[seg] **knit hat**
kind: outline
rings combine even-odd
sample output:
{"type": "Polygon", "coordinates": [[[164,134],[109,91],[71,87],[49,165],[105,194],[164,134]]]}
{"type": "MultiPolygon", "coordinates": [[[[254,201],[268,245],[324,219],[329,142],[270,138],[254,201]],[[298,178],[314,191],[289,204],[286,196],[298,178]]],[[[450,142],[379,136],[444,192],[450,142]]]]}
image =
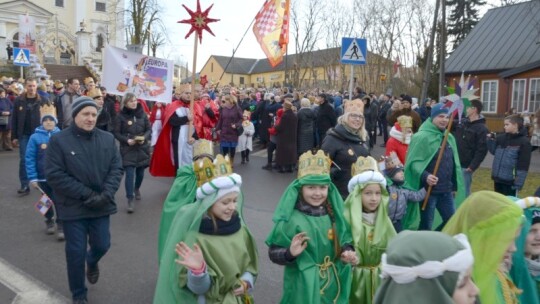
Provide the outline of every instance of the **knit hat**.
{"type": "Polygon", "coordinates": [[[431,112],[431,117],[432,119],[436,117],[441,114],[447,114],[449,113],[449,109],[443,106],[445,105],[441,103],[439,103],[432,107],[431,112]]]}
{"type": "Polygon", "coordinates": [[[97,109],[98,108],[96,103],[95,103],[93,99],[87,96],[82,96],[75,99],[72,105],[72,118],[75,118],[80,111],[84,108],[90,106],[94,107],[97,109]]]}
{"type": "Polygon", "coordinates": [[[41,117],[41,123],[43,123],[45,119],[50,119],[54,121],[56,125],[58,122],[58,121],[56,117],[51,114],[48,114],[41,117]]]}

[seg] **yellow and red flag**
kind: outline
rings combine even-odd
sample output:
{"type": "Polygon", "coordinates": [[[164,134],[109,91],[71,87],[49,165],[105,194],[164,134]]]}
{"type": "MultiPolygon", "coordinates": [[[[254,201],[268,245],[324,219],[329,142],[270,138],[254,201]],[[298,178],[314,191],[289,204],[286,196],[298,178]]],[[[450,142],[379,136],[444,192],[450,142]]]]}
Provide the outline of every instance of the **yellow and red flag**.
{"type": "Polygon", "coordinates": [[[287,45],[289,41],[290,0],[266,0],[263,6],[256,16],[253,28],[254,33],[262,49],[266,55],[272,67],[276,66],[282,62],[284,54],[286,53],[287,45]]]}

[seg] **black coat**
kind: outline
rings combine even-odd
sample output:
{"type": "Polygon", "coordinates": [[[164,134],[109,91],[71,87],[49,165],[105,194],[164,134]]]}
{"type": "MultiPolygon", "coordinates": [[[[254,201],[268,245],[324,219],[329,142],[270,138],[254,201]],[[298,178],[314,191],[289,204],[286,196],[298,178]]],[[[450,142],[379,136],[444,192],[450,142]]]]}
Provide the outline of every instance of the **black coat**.
{"type": "Polygon", "coordinates": [[[336,186],[344,199],[348,196],[348,183],[351,178],[351,168],[353,163],[361,156],[369,156],[369,151],[364,142],[357,136],[348,132],[343,125],[338,125],[334,128],[329,130],[322,144],[321,149],[326,152],[335,164],[333,164],[330,172],[332,181],[336,186]]]}
{"type": "Polygon", "coordinates": [[[13,108],[11,125],[12,127],[12,133],[11,135],[12,139],[18,139],[24,135],[29,135],[33,134],[35,129],[41,125],[41,117],[40,110],[41,106],[48,104],[52,104],[48,100],[43,99],[38,93],[36,96],[36,101],[32,103],[28,103],[25,95],[23,94],[15,99],[13,108]],[[26,119],[29,119],[29,124],[26,125],[26,131],[25,128],[25,123],[26,119]],[[26,117],[29,113],[30,117],[26,117]]]}
{"type": "Polygon", "coordinates": [[[119,187],[123,172],[120,158],[113,134],[96,128],[90,132],[84,131],[73,125],[52,136],[47,149],[45,170],[46,178],[54,193],[56,207],[59,219],[64,220],[74,220],[99,217],[116,213],[117,209],[114,197],[119,187]],[[93,192],[105,194],[108,199],[108,204],[99,208],[90,208],[84,205],[83,201],[89,198],[93,192]]]}
{"type": "Polygon", "coordinates": [[[378,112],[378,104],[372,101],[370,104],[366,104],[364,110],[365,123],[365,127],[366,131],[370,132],[374,132],[377,126],[378,112]]]}
{"type": "Polygon", "coordinates": [[[295,113],[291,110],[285,110],[279,124],[277,124],[275,128],[277,133],[276,136],[277,143],[276,154],[276,164],[282,166],[295,164],[297,159],[297,127],[298,121],[295,113]]]}
{"type": "Polygon", "coordinates": [[[482,117],[472,122],[465,118],[459,125],[456,121],[455,124],[456,126],[454,135],[458,149],[458,154],[460,159],[461,167],[464,169],[470,168],[474,171],[478,168],[484,159],[488,151],[487,144],[487,138],[488,130],[485,123],[485,118],[482,117]]]}
{"type": "Polygon", "coordinates": [[[311,150],[315,145],[314,141],[315,121],[316,116],[314,112],[311,108],[302,108],[297,112],[298,124],[298,132],[297,143],[298,141],[297,151],[298,155],[300,155],[307,151],[311,150]]]}
{"type": "Polygon", "coordinates": [[[101,129],[107,131],[113,132],[114,131],[116,115],[117,115],[115,108],[115,100],[113,96],[107,95],[104,100],[103,108],[99,116],[98,115],[96,126],[101,129]]]}
{"type": "Polygon", "coordinates": [[[115,137],[120,143],[120,151],[122,158],[122,163],[124,167],[132,166],[137,167],[148,167],[150,159],[150,144],[151,128],[149,120],[141,105],[137,103],[137,107],[135,110],[124,107],[117,117],[114,132],[115,137]],[[136,143],[131,146],[128,143],[128,139],[133,139],[137,136],[144,136],[145,140],[143,144],[136,143]]]}
{"type": "Polygon", "coordinates": [[[327,100],[318,107],[316,123],[319,136],[319,140],[322,142],[327,133],[327,131],[335,126],[337,121],[337,117],[333,107],[329,103],[327,100]]]}

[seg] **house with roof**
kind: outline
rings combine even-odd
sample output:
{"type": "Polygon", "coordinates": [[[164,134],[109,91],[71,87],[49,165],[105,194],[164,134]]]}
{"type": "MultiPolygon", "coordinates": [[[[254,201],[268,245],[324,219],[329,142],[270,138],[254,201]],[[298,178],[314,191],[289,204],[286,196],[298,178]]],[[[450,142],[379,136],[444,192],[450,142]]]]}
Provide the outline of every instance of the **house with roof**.
{"type": "MultiPolygon", "coordinates": [[[[200,71],[200,75],[206,75],[210,84],[227,85],[231,83],[239,87],[275,87],[292,86],[300,88],[315,87],[330,89],[340,89],[347,88],[350,77],[348,66],[340,64],[340,48],[330,48],[307,53],[286,55],[281,63],[275,67],[271,66],[266,58],[258,59],[232,57],[211,55],[200,71]]],[[[381,56],[368,52],[367,65],[355,69],[354,79],[355,85],[360,85],[367,90],[382,90],[386,87],[385,80],[379,76],[386,73],[391,74],[393,62],[381,56]]]]}
{"type": "Polygon", "coordinates": [[[462,72],[476,79],[475,87],[479,88],[478,95],[483,104],[483,112],[490,130],[502,130],[501,120],[506,112],[513,108],[519,113],[526,111],[533,112],[540,109],[540,2],[536,0],[492,9],[488,11],[459,46],[449,57],[446,62],[446,77],[448,85],[453,86],[455,80],[459,81],[462,72]]]}

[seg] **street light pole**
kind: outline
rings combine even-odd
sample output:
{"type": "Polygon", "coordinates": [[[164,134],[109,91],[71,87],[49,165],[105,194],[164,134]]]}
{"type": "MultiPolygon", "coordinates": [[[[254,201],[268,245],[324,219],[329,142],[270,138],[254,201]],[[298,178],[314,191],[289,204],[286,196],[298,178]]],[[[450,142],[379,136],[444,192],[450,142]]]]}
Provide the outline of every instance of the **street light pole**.
{"type": "Polygon", "coordinates": [[[231,43],[232,49],[232,54],[231,61],[232,65],[231,70],[231,78],[230,85],[233,86],[234,82],[234,61],[233,63],[235,53],[234,44],[233,46],[232,42],[227,38],[224,40],[230,43],[231,43]]]}

